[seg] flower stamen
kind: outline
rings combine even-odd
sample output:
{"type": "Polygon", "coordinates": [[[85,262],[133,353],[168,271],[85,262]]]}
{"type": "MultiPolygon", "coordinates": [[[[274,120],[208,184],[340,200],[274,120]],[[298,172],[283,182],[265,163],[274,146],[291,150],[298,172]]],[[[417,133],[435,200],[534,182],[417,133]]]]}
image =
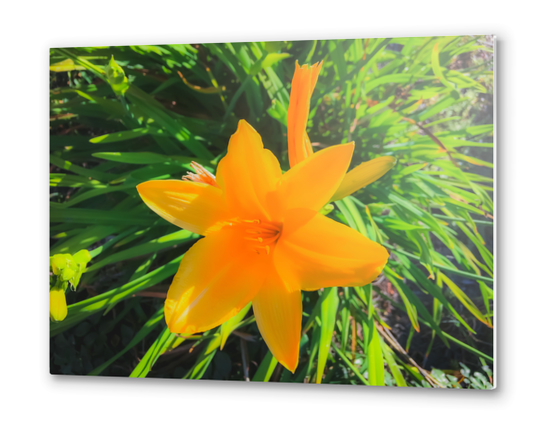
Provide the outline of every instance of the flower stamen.
{"type": "Polygon", "coordinates": [[[197,173],[188,172],[184,177],[183,175],[182,180],[187,181],[197,182],[211,185],[217,187],[216,178],[212,173],[208,171],[201,165],[193,161],[192,160],[191,166],[197,173]]]}
{"type": "Polygon", "coordinates": [[[244,233],[243,239],[249,242],[249,246],[255,253],[260,254],[262,251],[269,255],[271,249],[279,238],[281,234],[282,228],[281,224],[269,222],[263,222],[258,219],[253,220],[241,219],[235,219],[230,222],[230,225],[243,229],[244,233]]]}

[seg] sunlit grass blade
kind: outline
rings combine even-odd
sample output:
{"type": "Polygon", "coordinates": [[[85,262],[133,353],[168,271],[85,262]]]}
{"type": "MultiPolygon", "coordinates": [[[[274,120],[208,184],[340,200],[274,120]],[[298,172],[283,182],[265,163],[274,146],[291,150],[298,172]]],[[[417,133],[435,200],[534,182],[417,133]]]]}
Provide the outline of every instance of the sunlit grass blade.
{"type": "Polygon", "coordinates": [[[479,320],[490,327],[492,327],[491,321],[488,321],[484,314],[479,310],[471,299],[450,279],[445,274],[441,273],[440,278],[441,276],[442,280],[448,287],[462,304],[479,320]]]}
{"type": "Polygon", "coordinates": [[[215,332],[208,342],[203,343],[207,343],[204,349],[200,354],[197,359],[195,364],[188,372],[183,378],[190,379],[201,379],[205,373],[220,346],[221,341],[221,337],[219,332],[215,332]]]}
{"type": "Polygon", "coordinates": [[[364,336],[367,341],[366,344],[366,351],[369,368],[368,370],[369,374],[369,384],[375,386],[385,386],[384,377],[384,364],[380,338],[372,318],[371,318],[363,322],[363,326],[364,336]]]}
{"type": "Polygon", "coordinates": [[[100,375],[104,371],[119,358],[143,340],[163,319],[163,308],[161,308],[145,323],[130,342],[129,344],[125,346],[122,350],[110,359],[102,364],[91,371],[88,375],[100,375]]]}
{"type": "Polygon", "coordinates": [[[241,311],[220,326],[220,349],[223,349],[230,334],[236,329],[240,322],[244,319],[251,307],[250,301],[241,311]]]}
{"type": "Polygon", "coordinates": [[[109,264],[156,252],[176,245],[183,245],[183,244],[197,239],[199,236],[186,230],[180,230],[147,242],[109,255],[100,261],[93,264],[86,270],[91,271],[97,270],[109,264]]]}
{"type": "Polygon", "coordinates": [[[393,356],[394,355],[391,349],[385,343],[381,343],[382,352],[384,356],[386,362],[392,374],[395,379],[397,386],[402,387],[406,387],[408,386],[393,356]]]}
{"type": "Polygon", "coordinates": [[[266,382],[269,381],[278,363],[277,359],[272,355],[269,350],[266,355],[257,370],[252,379],[252,381],[266,382]]]}
{"type": "Polygon", "coordinates": [[[371,385],[369,381],[364,377],[363,376],[356,367],[347,357],[344,353],[342,353],[340,349],[336,344],[332,342],[332,345],[335,351],[344,362],[347,366],[361,382],[365,385],[371,385]]]}
{"type": "Polygon", "coordinates": [[[89,142],[94,144],[101,143],[101,144],[119,142],[129,140],[147,135],[162,136],[166,136],[163,130],[158,129],[150,127],[145,128],[137,128],[132,130],[122,131],[114,133],[107,134],[96,137],[91,138],[89,142]]]}
{"type": "Polygon", "coordinates": [[[418,333],[420,330],[417,313],[415,306],[411,304],[408,297],[405,293],[403,289],[403,284],[400,278],[396,280],[392,275],[395,274],[387,267],[384,272],[385,274],[398,292],[405,306],[407,314],[414,328],[418,333]]]}
{"type": "Polygon", "coordinates": [[[326,364],[331,341],[335,327],[335,323],[339,302],[338,291],[336,287],[325,289],[322,295],[324,298],[321,304],[321,329],[318,348],[318,355],[316,381],[317,385],[321,383],[323,374],[326,364]]]}
{"type": "Polygon", "coordinates": [[[175,334],[171,333],[166,326],[161,333],[148,350],[130,375],[133,378],[145,378],[152,368],[152,367],[163,353],[184,341],[185,340],[175,334]]]}

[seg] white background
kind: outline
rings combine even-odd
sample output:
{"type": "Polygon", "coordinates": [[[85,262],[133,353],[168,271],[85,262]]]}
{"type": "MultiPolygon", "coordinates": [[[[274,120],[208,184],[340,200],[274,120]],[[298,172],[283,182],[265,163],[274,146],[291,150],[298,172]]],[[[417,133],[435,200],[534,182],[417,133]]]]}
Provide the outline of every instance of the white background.
{"type": "Polygon", "coordinates": [[[1,205],[2,215],[0,316],[2,329],[0,356],[2,397],[0,419],[5,422],[27,422],[31,417],[45,422],[102,423],[246,421],[290,423],[295,421],[388,422],[499,422],[506,419],[536,421],[540,404],[540,310],[541,297],[540,218],[541,120],[540,89],[542,68],[540,47],[539,14],[534,8],[535,2],[509,1],[332,1],[324,2],[262,1],[118,1],[74,1],[66,2],[7,2],[2,5],[0,86],[1,100],[1,205]],[[498,152],[498,307],[498,389],[491,392],[431,390],[163,380],[134,380],[114,378],[54,377],[49,375],[47,278],[48,252],[48,48],[60,46],[142,44],[445,35],[497,34],[499,55],[498,116],[499,143],[498,152]]]}

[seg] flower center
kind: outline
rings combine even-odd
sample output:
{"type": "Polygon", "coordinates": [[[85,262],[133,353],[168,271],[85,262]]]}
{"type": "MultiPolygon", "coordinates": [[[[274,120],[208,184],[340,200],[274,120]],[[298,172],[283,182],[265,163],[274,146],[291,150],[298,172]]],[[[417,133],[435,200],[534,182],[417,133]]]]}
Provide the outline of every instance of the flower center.
{"type": "Polygon", "coordinates": [[[272,248],[280,237],[282,229],[282,224],[262,221],[258,219],[251,220],[235,219],[230,223],[243,231],[243,237],[248,243],[249,248],[258,254],[264,253],[269,254],[272,248]]]}

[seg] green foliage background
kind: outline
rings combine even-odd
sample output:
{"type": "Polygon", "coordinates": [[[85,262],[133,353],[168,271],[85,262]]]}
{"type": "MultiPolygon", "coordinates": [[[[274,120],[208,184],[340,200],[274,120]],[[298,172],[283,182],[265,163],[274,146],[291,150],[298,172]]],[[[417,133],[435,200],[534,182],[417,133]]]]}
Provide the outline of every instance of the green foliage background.
{"type": "Polygon", "coordinates": [[[51,372],[57,374],[110,375],[140,377],[162,377],[405,386],[491,388],[493,356],[493,56],[490,36],[409,38],[74,48],[51,49],[50,186],[51,255],[89,249],[92,258],[76,292],[67,291],[68,315],[64,321],[51,324],[51,372]],[[219,328],[185,339],[170,333],[163,320],[163,298],[184,253],[199,237],[159,219],[139,198],[134,186],[149,179],[182,178],[193,159],[214,171],[240,118],[249,121],[287,170],[286,116],[295,61],[301,64],[325,61],[312,98],[308,132],[316,150],[339,143],[357,142],[352,166],[381,155],[394,155],[399,163],[376,183],[336,203],[329,216],[385,245],[392,254],[381,278],[365,288],[336,288],[303,293],[303,333],[299,367],[293,375],[276,363],[259,334],[250,306],[219,328]],[[114,77],[111,56],[121,68],[114,77]]]}

